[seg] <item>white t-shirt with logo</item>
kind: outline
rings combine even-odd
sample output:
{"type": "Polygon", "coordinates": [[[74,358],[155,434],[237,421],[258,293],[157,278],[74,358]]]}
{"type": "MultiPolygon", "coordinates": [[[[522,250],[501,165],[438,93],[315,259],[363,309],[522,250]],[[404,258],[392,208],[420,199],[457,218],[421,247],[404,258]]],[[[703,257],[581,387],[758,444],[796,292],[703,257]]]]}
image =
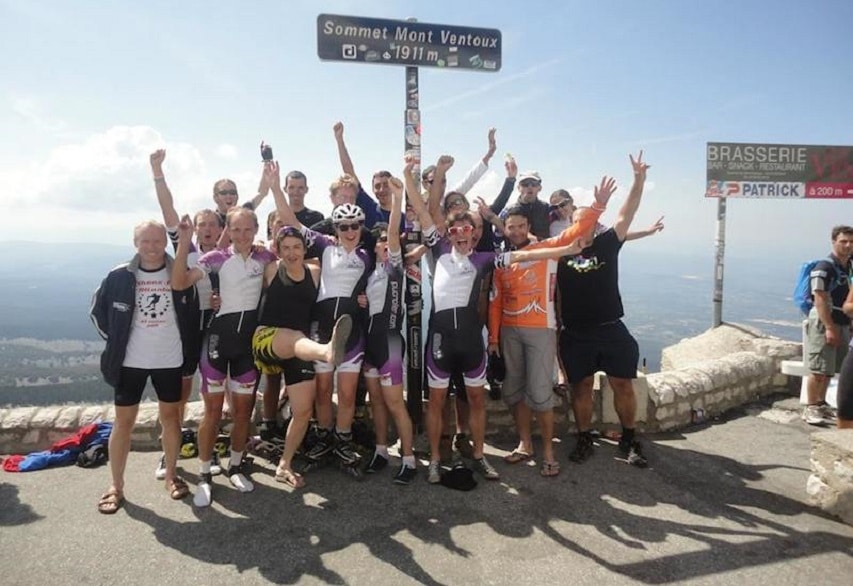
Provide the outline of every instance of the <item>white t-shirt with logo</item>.
{"type": "Polygon", "coordinates": [[[182,348],[168,271],[165,266],[155,271],[149,271],[139,268],[136,272],[136,294],[133,321],[123,366],[132,368],[149,369],[156,369],[180,367],[183,362],[182,348]]]}

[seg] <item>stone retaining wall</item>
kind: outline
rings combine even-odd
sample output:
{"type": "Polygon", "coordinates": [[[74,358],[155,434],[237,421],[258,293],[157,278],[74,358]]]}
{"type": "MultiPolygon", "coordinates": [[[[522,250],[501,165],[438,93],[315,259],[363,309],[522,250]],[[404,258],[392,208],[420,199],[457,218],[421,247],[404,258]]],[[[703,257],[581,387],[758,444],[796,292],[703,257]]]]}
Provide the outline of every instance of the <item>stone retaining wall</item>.
{"type": "Polygon", "coordinates": [[[829,513],[839,517],[847,524],[853,525],[853,430],[833,430],[811,434],[811,467],[813,472],[807,483],[807,491],[813,503],[829,513]]]}

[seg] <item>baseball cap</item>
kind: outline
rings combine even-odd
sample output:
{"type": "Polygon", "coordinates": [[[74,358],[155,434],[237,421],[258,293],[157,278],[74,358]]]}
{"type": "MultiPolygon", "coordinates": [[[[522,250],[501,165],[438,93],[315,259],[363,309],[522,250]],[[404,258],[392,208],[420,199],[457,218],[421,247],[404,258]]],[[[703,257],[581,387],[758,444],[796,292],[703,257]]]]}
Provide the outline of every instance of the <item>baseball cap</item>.
{"type": "Polygon", "coordinates": [[[517,180],[519,183],[525,180],[534,180],[541,183],[541,178],[538,171],[528,170],[530,171],[525,171],[519,174],[517,180]]]}

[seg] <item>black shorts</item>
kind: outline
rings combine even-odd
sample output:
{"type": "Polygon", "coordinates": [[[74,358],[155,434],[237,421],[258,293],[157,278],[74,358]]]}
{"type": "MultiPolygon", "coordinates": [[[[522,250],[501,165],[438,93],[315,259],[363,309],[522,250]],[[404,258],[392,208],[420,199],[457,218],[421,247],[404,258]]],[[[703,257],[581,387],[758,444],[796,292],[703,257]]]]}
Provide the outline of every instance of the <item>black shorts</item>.
{"type": "Polygon", "coordinates": [[[202,375],[214,380],[224,380],[229,374],[232,379],[255,369],[254,359],[252,351],[252,339],[257,323],[257,311],[246,311],[242,312],[218,315],[213,319],[204,339],[203,350],[207,354],[202,375]]]}
{"type": "Polygon", "coordinates": [[[839,418],[844,420],[853,421],[853,349],[848,349],[847,354],[842,364],[839,377],[837,392],[837,414],[839,418]]]}
{"type": "Polygon", "coordinates": [[[636,377],[639,354],[638,344],[621,320],[606,324],[591,326],[566,328],[561,334],[559,345],[560,356],[567,371],[569,383],[576,384],[598,371],[603,371],[609,376],[617,378],[632,379],[636,377]]]}
{"type": "Polygon", "coordinates": [[[115,398],[114,405],[119,406],[133,406],[139,404],[143,395],[149,375],[159,401],[166,403],[178,403],[181,399],[181,367],[158,369],[145,369],[126,367],[121,367],[118,384],[115,389],[115,398]]]}

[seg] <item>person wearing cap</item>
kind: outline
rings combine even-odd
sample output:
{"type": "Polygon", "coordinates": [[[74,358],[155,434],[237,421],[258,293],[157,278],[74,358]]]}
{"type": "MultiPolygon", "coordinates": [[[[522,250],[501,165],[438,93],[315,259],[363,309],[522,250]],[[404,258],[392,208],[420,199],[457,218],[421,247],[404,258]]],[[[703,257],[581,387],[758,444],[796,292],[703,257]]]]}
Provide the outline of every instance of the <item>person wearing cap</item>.
{"type": "MultiPolygon", "coordinates": [[[[517,180],[517,186],[519,194],[516,204],[520,210],[527,218],[531,233],[541,240],[550,238],[551,206],[538,198],[541,188],[542,181],[538,171],[524,171],[519,174],[517,180]]],[[[505,219],[505,211],[501,215],[501,219],[505,219]]]]}

